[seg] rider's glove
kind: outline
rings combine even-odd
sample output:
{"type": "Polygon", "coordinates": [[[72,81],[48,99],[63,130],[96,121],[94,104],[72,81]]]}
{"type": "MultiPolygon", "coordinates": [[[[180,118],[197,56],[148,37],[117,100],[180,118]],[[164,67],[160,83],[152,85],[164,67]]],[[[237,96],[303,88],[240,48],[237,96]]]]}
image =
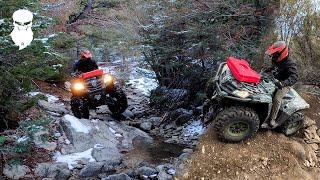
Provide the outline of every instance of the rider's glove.
{"type": "Polygon", "coordinates": [[[275,81],[275,85],[276,85],[278,89],[282,89],[283,87],[283,83],[282,85],[281,81],[275,81]]]}

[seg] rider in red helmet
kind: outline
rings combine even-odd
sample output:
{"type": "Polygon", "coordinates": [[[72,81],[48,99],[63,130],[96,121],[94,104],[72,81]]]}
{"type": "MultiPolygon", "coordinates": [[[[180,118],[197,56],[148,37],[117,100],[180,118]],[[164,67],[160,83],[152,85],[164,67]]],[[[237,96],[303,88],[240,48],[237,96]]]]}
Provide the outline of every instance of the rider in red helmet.
{"type": "Polygon", "coordinates": [[[285,42],[283,41],[278,41],[270,46],[266,52],[266,55],[269,55],[272,60],[272,66],[270,70],[274,72],[274,76],[277,81],[275,83],[277,87],[277,91],[274,97],[273,101],[272,114],[271,112],[270,125],[272,127],[276,127],[278,124],[276,120],[277,120],[277,116],[281,106],[283,99],[283,98],[289,91],[291,86],[293,86],[298,80],[297,64],[289,57],[289,50],[285,42]]]}
{"type": "Polygon", "coordinates": [[[97,63],[93,60],[92,59],[92,53],[88,50],[82,50],[80,53],[80,60],[79,60],[74,64],[73,68],[73,72],[78,72],[76,71],[83,73],[89,72],[94,70],[98,69],[98,67],[97,63]]]}

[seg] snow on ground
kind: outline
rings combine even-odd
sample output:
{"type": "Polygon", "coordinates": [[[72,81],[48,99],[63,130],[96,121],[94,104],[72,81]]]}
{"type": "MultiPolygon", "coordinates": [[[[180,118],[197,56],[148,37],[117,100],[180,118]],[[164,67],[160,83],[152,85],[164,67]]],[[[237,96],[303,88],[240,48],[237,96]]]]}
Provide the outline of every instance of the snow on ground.
{"type": "Polygon", "coordinates": [[[67,120],[69,123],[70,121],[71,126],[76,132],[80,132],[88,134],[90,132],[91,128],[92,127],[89,127],[80,122],[79,119],[73,116],[69,115],[65,115],[64,117],[66,121],[67,120]]]}
{"type": "Polygon", "coordinates": [[[30,139],[29,138],[28,136],[23,136],[21,137],[17,140],[18,143],[22,143],[30,139]]]}
{"type": "Polygon", "coordinates": [[[195,121],[193,121],[193,122],[183,129],[183,134],[185,137],[194,136],[192,135],[196,134],[200,135],[204,133],[205,129],[202,122],[199,120],[195,121]]]}
{"type": "Polygon", "coordinates": [[[39,95],[43,95],[47,97],[49,103],[55,103],[60,100],[59,99],[59,98],[55,96],[48,94],[47,94],[40,92],[29,92],[28,95],[29,97],[33,97],[39,95]]]}
{"type": "Polygon", "coordinates": [[[99,68],[104,70],[105,73],[109,73],[117,77],[118,78],[123,78],[127,82],[126,84],[132,87],[143,94],[147,96],[150,95],[151,90],[155,89],[158,85],[156,78],[155,72],[151,70],[139,67],[139,58],[131,57],[133,58],[128,58],[129,64],[129,66],[125,72],[120,72],[120,67],[124,66],[123,61],[118,59],[116,59],[112,62],[107,65],[107,64],[103,63],[99,63],[99,68]]]}
{"type": "Polygon", "coordinates": [[[56,152],[56,153],[53,158],[57,162],[67,163],[70,170],[71,168],[71,170],[79,163],[77,162],[83,159],[89,160],[89,162],[93,162],[97,161],[92,157],[92,154],[93,148],[92,148],[83,152],[70,154],[66,155],[62,155],[60,152],[56,152]]]}

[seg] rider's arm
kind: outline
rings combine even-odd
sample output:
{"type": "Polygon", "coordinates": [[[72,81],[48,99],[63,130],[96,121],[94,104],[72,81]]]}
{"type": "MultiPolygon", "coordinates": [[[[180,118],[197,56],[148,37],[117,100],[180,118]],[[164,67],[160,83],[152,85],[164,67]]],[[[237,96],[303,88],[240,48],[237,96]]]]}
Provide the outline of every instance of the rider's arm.
{"type": "Polygon", "coordinates": [[[287,86],[293,86],[298,80],[298,75],[297,66],[295,62],[290,62],[288,65],[287,72],[289,75],[289,77],[285,80],[282,82],[282,84],[284,87],[287,86]]]}

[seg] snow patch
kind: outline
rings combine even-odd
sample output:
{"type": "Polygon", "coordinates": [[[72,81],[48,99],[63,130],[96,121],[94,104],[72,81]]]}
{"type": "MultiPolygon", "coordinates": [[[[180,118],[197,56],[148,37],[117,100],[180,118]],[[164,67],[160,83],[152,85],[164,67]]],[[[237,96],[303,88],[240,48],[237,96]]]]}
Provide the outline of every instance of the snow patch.
{"type": "Polygon", "coordinates": [[[150,79],[143,77],[135,79],[133,79],[129,80],[128,84],[130,84],[136,89],[143,94],[147,96],[150,95],[151,90],[153,90],[157,88],[158,84],[158,82],[154,79],[150,79]]]}
{"type": "Polygon", "coordinates": [[[47,94],[40,92],[29,92],[28,95],[29,97],[33,97],[39,95],[43,95],[47,97],[49,103],[55,103],[60,100],[59,99],[59,98],[53,95],[47,94]]]}
{"type": "Polygon", "coordinates": [[[29,137],[27,136],[24,136],[20,137],[17,141],[18,143],[22,143],[27,141],[28,139],[29,141],[29,137]]]}
{"type": "Polygon", "coordinates": [[[85,159],[90,161],[88,162],[93,162],[97,161],[92,157],[92,154],[93,148],[92,148],[83,152],[70,154],[66,155],[62,155],[61,152],[56,152],[53,158],[54,158],[56,162],[58,162],[67,163],[70,170],[74,169],[75,165],[77,165],[79,160],[85,159]]]}
{"type": "Polygon", "coordinates": [[[186,127],[183,129],[183,133],[185,137],[193,136],[195,134],[202,135],[204,133],[205,129],[202,122],[199,119],[198,121],[194,121],[186,127]]]}
{"type": "Polygon", "coordinates": [[[79,119],[73,116],[69,115],[65,115],[64,117],[66,121],[67,120],[69,123],[70,121],[71,126],[76,132],[80,132],[88,134],[90,132],[91,128],[92,127],[89,127],[80,122],[79,119]]]}

